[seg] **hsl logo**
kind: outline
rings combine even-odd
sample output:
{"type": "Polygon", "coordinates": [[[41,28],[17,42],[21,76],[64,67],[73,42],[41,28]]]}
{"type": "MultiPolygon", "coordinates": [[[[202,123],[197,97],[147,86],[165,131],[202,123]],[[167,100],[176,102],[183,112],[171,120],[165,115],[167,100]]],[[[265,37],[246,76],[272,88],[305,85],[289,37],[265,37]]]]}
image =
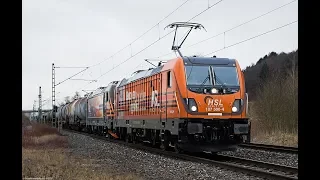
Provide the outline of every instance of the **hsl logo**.
{"type": "Polygon", "coordinates": [[[204,99],[204,101],[206,104],[210,106],[211,105],[213,105],[214,99],[210,96],[206,96],[204,99]]]}
{"type": "Polygon", "coordinates": [[[218,100],[220,99],[213,99],[212,97],[208,96],[207,95],[204,99],[205,103],[209,106],[215,106],[220,105],[221,106],[222,105],[221,100],[222,99],[218,100]]]}

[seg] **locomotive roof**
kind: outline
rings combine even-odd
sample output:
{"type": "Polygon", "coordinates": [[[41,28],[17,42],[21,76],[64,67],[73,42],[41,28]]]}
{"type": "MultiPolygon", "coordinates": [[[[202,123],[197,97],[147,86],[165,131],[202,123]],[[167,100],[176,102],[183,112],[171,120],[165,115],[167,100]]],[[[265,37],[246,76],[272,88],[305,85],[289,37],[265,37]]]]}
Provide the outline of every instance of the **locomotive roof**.
{"type": "MultiPolygon", "coordinates": [[[[233,59],[225,58],[205,57],[196,57],[192,56],[194,57],[184,57],[182,58],[185,65],[201,65],[219,65],[230,66],[234,66],[235,62],[235,60],[233,59]]],[[[121,80],[119,84],[118,82],[118,87],[124,86],[125,85],[136,80],[150,76],[151,76],[160,72],[164,66],[165,65],[162,65],[155,68],[152,68],[148,70],[139,70],[134,73],[134,75],[129,78],[125,78],[121,80]]]]}
{"type": "Polygon", "coordinates": [[[138,72],[134,74],[134,75],[127,79],[125,77],[119,84],[119,86],[122,86],[138,79],[145,77],[151,76],[158,73],[162,70],[163,66],[163,65],[160,66],[158,66],[158,67],[146,70],[142,70],[136,71],[138,72]]]}
{"type": "Polygon", "coordinates": [[[229,66],[227,65],[233,66],[234,63],[235,65],[235,61],[234,59],[224,58],[206,57],[183,57],[184,64],[187,65],[195,65],[199,64],[204,65],[224,65],[229,66]]]}

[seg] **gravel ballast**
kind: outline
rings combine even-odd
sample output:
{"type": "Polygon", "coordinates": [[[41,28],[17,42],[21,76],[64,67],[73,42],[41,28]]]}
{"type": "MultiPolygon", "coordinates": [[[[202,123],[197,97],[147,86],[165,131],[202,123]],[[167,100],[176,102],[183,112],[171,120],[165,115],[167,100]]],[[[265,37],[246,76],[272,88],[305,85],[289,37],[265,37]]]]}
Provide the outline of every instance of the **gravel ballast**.
{"type": "Polygon", "coordinates": [[[293,167],[298,167],[298,154],[294,154],[278,152],[271,152],[262,150],[258,150],[246,148],[239,148],[235,151],[230,151],[218,153],[220,154],[233,156],[243,158],[260,161],[265,162],[267,162],[281,165],[293,167]]]}
{"type": "Polygon", "coordinates": [[[147,180],[151,179],[164,180],[170,180],[205,179],[233,180],[262,179],[260,178],[233,171],[210,165],[180,160],[169,158],[139,150],[134,149],[118,144],[92,138],[84,135],[63,131],[63,134],[68,136],[71,153],[86,158],[95,159],[98,166],[104,166],[109,168],[113,173],[118,174],[133,173],[147,180]]]}

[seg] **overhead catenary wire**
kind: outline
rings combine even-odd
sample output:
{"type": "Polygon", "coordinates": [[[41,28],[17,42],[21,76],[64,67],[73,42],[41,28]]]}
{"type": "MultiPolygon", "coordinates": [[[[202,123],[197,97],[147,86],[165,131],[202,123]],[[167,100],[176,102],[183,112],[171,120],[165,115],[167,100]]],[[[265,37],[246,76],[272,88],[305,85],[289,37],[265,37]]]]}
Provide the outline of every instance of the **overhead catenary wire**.
{"type": "MultiPolygon", "coordinates": [[[[200,15],[208,10],[213,7],[217,5],[223,1],[225,0],[221,0],[217,2],[210,6],[208,3],[208,7],[199,13],[197,14],[187,21],[188,22],[189,22],[200,15]]],[[[190,30],[188,30],[184,33],[184,37],[183,35],[179,41],[181,41],[188,32],[190,30]]],[[[172,51],[170,54],[173,53],[172,51]]]]}
{"type": "Polygon", "coordinates": [[[54,85],[57,86],[68,80],[77,75],[87,70],[89,67],[86,67],[85,69],[75,74],[60,82],[54,85]]]}
{"type": "MultiPolygon", "coordinates": [[[[189,48],[196,45],[200,44],[211,39],[219,36],[238,28],[253,21],[261,18],[271,13],[276,11],[289,5],[298,0],[294,0],[292,1],[291,1],[278,7],[271,10],[267,12],[253,18],[249,20],[235,26],[226,30],[225,31],[215,35],[211,36],[210,37],[195,43],[185,47],[183,48],[189,48]]],[[[168,55],[173,54],[173,52],[169,52],[169,53],[164,54],[157,57],[158,58],[160,58],[168,55]]]]}
{"type": "MultiPolygon", "coordinates": [[[[228,32],[242,26],[246,24],[262,17],[273,12],[286,6],[296,1],[297,0],[293,0],[293,1],[281,6],[266,13],[256,17],[250,20],[231,28],[217,35],[207,38],[206,39],[186,47],[187,48],[191,47],[204,42],[208,40],[218,36],[226,32],[228,32]]],[[[272,32],[290,25],[297,22],[298,21],[295,21],[285,25],[271,30],[255,36],[239,42],[229,45],[227,45],[223,48],[207,54],[205,55],[209,55],[216,52],[229,48],[256,38],[272,32]]],[[[124,48],[113,55],[113,56],[120,52],[127,47],[147,33],[152,29],[155,27],[156,26],[154,26],[143,34],[143,35],[140,36],[134,41],[124,48]]],[[[127,59],[123,62],[113,68],[102,75],[97,78],[100,78],[106,74],[120,66],[122,64],[131,59],[130,57],[129,59],[127,59]]],[[[159,41],[157,41],[152,43],[151,44],[142,50],[137,53],[137,54],[133,54],[133,56],[132,57],[136,55],[139,54],[157,42],[159,41]]],[[[163,36],[164,37],[172,33],[173,31],[163,36]]],[[[88,68],[94,67],[96,65],[87,67],[88,68]]],[[[199,16],[198,13],[194,18],[199,16]]],[[[160,41],[163,38],[159,38],[160,41]]],[[[64,82],[63,80],[60,84],[64,82]]],[[[173,53],[172,51],[170,54],[173,53]]],[[[78,68],[82,68],[81,67],[78,67],[78,68]]],[[[83,72],[82,70],[80,73],[83,72]]],[[[67,78],[65,81],[68,80],[67,78]]],[[[187,2],[186,0],[185,4],[187,2]]],[[[101,61],[100,65],[102,63],[101,61]]],[[[82,67],[83,68],[85,68],[86,67],[82,67]]],[[[158,24],[157,22],[157,24],[156,27],[158,24]]],[[[60,67],[55,67],[58,68],[60,67]]]]}
{"type": "MultiPolygon", "coordinates": [[[[97,80],[96,82],[102,77],[108,73],[115,69],[121,65],[134,57],[150,47],[165,37],[174,32],[174,30],[173,30],[161,37],[159,37],[159,39],[153,42],[138,52],[136,54],[132,55],[124,61],[119,64],[115,66],[111,69],[99,76],[100,77],[94,78],[97,80]]],[[[222,2],[224,0],[221,0],[216,3],[210,6],[194,16],[187,21],[188,22],[192,20],[208,10],[222,2]]],[[[77,91],[80,89],[87,87],[90,84],[94,82],[89,82],[84,86],[80,87],[77,91]]],[[[160,22],[162,21],[171,15],[173,13],[170,13],[170,14],[160,21],[160,22]]],[[[186,2],[179,6],[175,11],[187,2],[186,0],[186,2]]],[[[131,46],[132,42],[124,48],[122,49],[124,49],[129,46],[131,46]]],[[[158,22],[156,25],[151,28],[151,29],[158,26],[158,22]]],[[[142,35],[134,41],[134,42],[141,37],[144,35],[142,35]]],[[[108,59],[113,57],[115,54],[111,56],[108,59]]],[[[123,51],[121,50],[116,53],[117,54],[119,52],[123,51]]],[[[145,35],[148,31],[145,33],[144,33],[145,35]]],[[[106,61],[105,59],[104,61],[106,61]]],[[[91,67],[93,67],[92,65],[91,67]]]]}
{"type": "MultiPolygon", "coordinates": [[[[142,61],[141,63],[134,67],[133,69],[134,72],[135,70],[140,70],[140,69],[138,69],[140,66],[142,66],[143,63],[145,63],[145,61],[142,61]]],[[[130,72],[127,72],[127,75],[126,76],[131,73],[130,72]]],[[[132,73],[132,72],[131,72],[132,73]]]]}
{"type": "MultiPolygon", "coordinates": [[[[55,87],[63,83],[68,80],[69,80],[79,74],[87,70],[88,69],[90,68],[88,67],[53,67],[56,68],[86,68],[77,73],[71,76],[60,82],[56,84],[54,84],[54,88],[55,87]]],[[[49,97],[49,98],[44,101],[46,101],[52,98],[53,97],[49,97]]],[[[56,95],[60,93],[60,92],[56,94],[54,95],[56,95]]]]}
{"type": "MultiPolygon", "coordinates": [[[[156,27],[159,27],[159,24],[166,19],[183,6],[190,0],[187,0],[185,1],[175,9],[167,15],[162,19],[156,23],[156,24],[146,31],[141,35],[133,41],[131,42],[127,45],[112,55],[108,58],[96,64],[86,67],[86,69],[85,70],[80,72],[80,73],[83,72],[89,69],[90,68],[97,66],[111,58],[122,51],[128,47],[131,47],[133,43],[140,39],[141,38],[149,32],[156,27]]],[[[70,78],[67,78],[67,79],[57,84],[58,85],[70,79],[70,78]]],[[[55,67],[58,68],[72,68],[70,67],[55,67]]],[[[71,67],[74,68],[82,68],[80,67],[71,67]]],[[[159,40],[161,39],[159,34],[159,40]]],[[[132,53],[131,51],[131,55],[132,57],[132,53]]],[[[79,73],[75,74],[78,75],[79,73]]],[[[70,77],[72,78],[73,77],[75,76],[70,77]]]]}
{"type": "Polygon", "coordinates": [[[221,35],[233,30],[242,26],[248,23],[263,17],[271,13],[284,7],[289,5],[294,2],[298,0],[294,0],[292,1],[291,1],[283,5],[269,11],[256,17],[249,20],[240,24],[229,29],[219,34],[212,36],[201,41],[188,46],[186,47],[191,47],[198,44],[206,41],[217,36],[221,35]]]}
{"type": "MultiPolygon", "coordinates": [[[[296,1],[297,0],[295,0],[288,3],[270,11],[266,13],[252,19],[234,27],[229,29],[224,32],[219,34],[220,35],[230,31],[246,24],[250,22],[260,18],[268,14],[292,3],[296,1]]],[[[97,78],[98,79],[118,67],[122,64],[126,62],[138,54],[139,54],[166,36],[172,33],[173,31],[170,32],[158,40],[152,43],[140,51],[124,61],[117,65],[113,68],[109,70],[108,71],[97,78]]],[[[266,32],[250,38],[240,42],[227,46],[226,46],[222,49],[220,49],[216,51],[215,52],[234,46],[258,37],[276,30],[297,22],[297,21],[290,23],[272,30],[266,32]]],[[[187,47],[187,48],[203,42],[212,38],[214,37],[211,37],[191,45],[187,47]]],[[[197,17],[199,14],[203,14],[201,13],[200,13],[193,17],[193,18],[197,17]]],[[[210,54],[215,53],[213,52],[212,52],[208,54],[210,54]]],[[[215,35],[215,37],[217,36],[219,35],[215,35]]]]}
{"type": "MultiPolygon", "coordinates": [[[[119,66],[126,62],[134,57],[147,49],[162,39],[166,37],[173,32],[175,31],[173,30],[169,32],[159,39],[153,42],[141,50],[136,53],[130,57],[126,59],[126,60],[115,66],[111,69],[104,73],[95,79],[97,80],[99,79],[111,71],[115,69],[119,66]]],[[[91,81],[89,84],[92,83],[91,81]]]]}
{"type": "Polygon", "coordinates": [[[112,55],[106,59],[98,63],[88,67],[90,67],[90,68],[101,64],[102,63],[110,59],[114,56],[122,51],[128,47],[132,46],[132,44],[141,38],[149,32],[156,27],[158,27],[159,24],[170,16],[184,5],[189,1],[191,0],[187,0],[185,1],[173,11],[171,12],[166,16],[145,32],[133,41],[131,42],[127,45],[112,55]]]}
{"type": "Polygon", "coordinates": [[[82,79],[71,79],[69,80],[73,80],[86,81],[97,81],[95,80],[82,79]]]}
{"type": "Polygon", "coordinates": [[[54,67],[57,68],[89,68],[87,67],[54,67]]]}
{"type": "MultiPolygon", "coordinates": [[[[95,79],[97,80],[103,76],[110,72],[121,65],[129,60],[135,56],[139,54],[153,45],[162,39],[175,31],[176,30],[173,30],[163,36],[157,40],[153,42],[141,50],[137,53],[133,55],[121,63],[117,65],[103,74],[101,75],[97,78],[95,79]]],[[[210,6],[196,15],[192,17],[192,18],[187,21],[188,22],[192,20],[208,10],[213,7],[217,5],[223,1],[224,0],[221,0],[216,3],[210,6]]],[[[93,82],[91,82],[86,85],[84,86],[86,86],[92,83],[93,82]]]]}
{"type": "Polygon", "coordinates": [[[209,55],[223,50],[237,45],[248,41],[256,38],[267,34],[272,32],[283,28],[298,22],[297,20],[292,22],[291,22],[281,26],[265,32],[249,38],[238,42],[225,47],[209,53],[204,56],[208,56],[209,55]]]}
{"type": "MultiPolygon", "coordinates": [[[[166,16],[158,22],[152,27],[145,32],[133,41],[126,46],[121,49],[114,54],[112,55],[108,58],[98,63],[91,66],[89,66],[89,68],[99,65],[104,62],[111,58],[125,49],[130,46],[131,47],[133,43],[140,39],[142,37],[154,28],[157,27],[159,27],[159,24],[175,12],[189,1],[190,0],[187,0],[185,1],[173,11],[166,16]]],[[[159,34],[159,38],[158,40],[164,39],[162,38],[168,35],[167,33],[165,36],[161,37],[160,36],[159,34]]],[[[131,57],[129,58],[131,58],[140,53],[141,52],[136,53],[138,54],[132,55],[132,51],[131,53],[131,57]]],[[[147,48],[154,44],[153,42],[150,46],[147,46],[147,48]]],[[[168,34],[170,34],[174,31],[172,31],[168,34]]],[[[113,67],[113,69],[117,67],[118,65],[115,67],[113,67]]],[[[194,16],[192,19],[195,18],[194,16]]],[[[93,82],[88,83],[90,84],[93,82]]],[[[104,75],[103,73],[102,77],[104,75]]],[[[100,75],[99,79],[101,77],[100,75]]],[[[85,85],[86,86],[89,84],[85,85]]],[[[158,42],[157,40],[156,42],[158,42]]]]}
{"type": "MultiPolygon", "coordinates": [[[[86,84],[85,86],[81,86],[81,88],[79,88],[75,91],[81,90],[80,89],[84,88],[88,85],[92,83],[93,82],[86,84]]],[[[142,62],[133,68],[134,69],[138,68],[140,66],[144,63],[144,61],[142,62]]],[[[89,91],[93,91],[95,90],[91,90],[89,91]]],[[[113,68],[115,68],[114,66],[113,68]]],[[[81,91],[83,91],[82,89],[81,91]]]]}
{"type": "Polygon", "coordinates": [[[187,21],[188,22],[192,20],[197,17],[211,8],[217,5],[223,1],[225,0],[221,0],[217,2],[210,6],[207,7],[209,8],[204,9],[204,10],[197,14],[187,21]]]}

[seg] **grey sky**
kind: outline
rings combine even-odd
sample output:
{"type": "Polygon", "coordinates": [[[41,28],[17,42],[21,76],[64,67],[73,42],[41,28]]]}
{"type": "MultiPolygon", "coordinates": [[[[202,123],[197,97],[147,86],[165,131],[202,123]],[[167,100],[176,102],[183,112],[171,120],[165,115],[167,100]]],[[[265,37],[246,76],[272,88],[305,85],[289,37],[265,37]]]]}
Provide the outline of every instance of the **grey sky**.
{"type": "MultiPolygon", "coordinates": [[[[133,41],[183,3],[186,0],[163,0],[159,1],[141,0],[120,0],[116,1],[106,0],[23,0],[23,100],[22,109],[32,109],[33,103],[37,99],[38,87],[42,86],[44,100],[48,99],[43,108],[51,108],[51,66],[53,62],[58,66],[90,66],[106,60],[98,66],[93,67],[73,78],[76,79],[95,79],[130,57],[131,53],[135,54],[170,31],[171,29],[163,29],[166,25],[178,21],[186,21],[208,7],[208,0],[191,0],[162,22],[155,28],[127,48],[110,59],[106,59],[133,41]]],[[[298,0],[263,17],[230,31],[225,34],[189,48],[183,48],[202,40],[221,33],[231,28],[267,12],[293,0],[225,0],[190,21],[201,23],[208,31],[200,30],[192,31],[181,50],[184,55],[200,54],[204,55],[224,47],[224,38],[227,46],[249,38],[297,20],[298,16],[298,0]]],[[[279,52],[289,52],[298,49],[298,22],[257,38],[215,53],[216,57],[225,57],[234,58],[239,61],[242,68],[256,62],[259,58],[272,51],[279,52]]],[[[96,83],[92,83],[86,86],[87,81],[81,81],[69,80],[56,87],[57,97],[57,103],[61,101],[67,96],[73,96],[75,91],[88,90],[92,90],[98,87],[107,85],[110,81],[117,80],[130,75],[137,69],[151,67],[143,60],[147,58],[155,58],[171,52],[171,48],[173,37],[172,33],[141,53],[120,66],[101,77],[96,83]]],[[[60,82],[81,70],[82,69],[56,69],[56,83],[60,82]]],[[[178,34],[179,40],[187,29],[182,29],[178,34]]],[[[160,59],[169,59],[176,56],[171,54],[160,59]]],[[[219,0],[209,0],[209,5],[215,4],[219,0]]]]}

